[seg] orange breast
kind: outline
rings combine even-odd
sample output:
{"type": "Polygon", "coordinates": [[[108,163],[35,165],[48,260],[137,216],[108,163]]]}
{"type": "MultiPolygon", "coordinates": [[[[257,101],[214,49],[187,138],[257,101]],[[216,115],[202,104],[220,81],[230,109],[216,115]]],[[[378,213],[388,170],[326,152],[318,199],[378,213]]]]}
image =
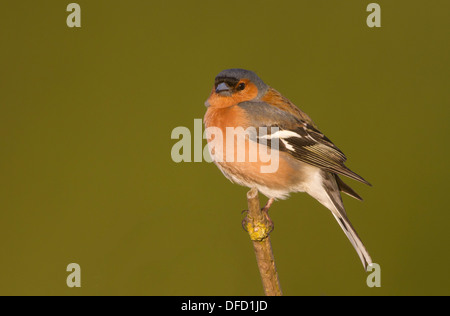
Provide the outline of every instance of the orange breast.
{"type": "Polygon", "coordinates": [[[297,181],[296,176],[296,166],[286,159],[285,154],[249,140],[246,135],[252,127],[250,126],[244,110],[237,106],[233,106],[225,108],[208,108],[204,121],[206,128],[212,131],[208,138],[208,143],[213,158],[220,169],[232,180],[243,185],[250,186],[257,184],[265,186],[269,188],[279,190],[284,189],[297,181]]]}

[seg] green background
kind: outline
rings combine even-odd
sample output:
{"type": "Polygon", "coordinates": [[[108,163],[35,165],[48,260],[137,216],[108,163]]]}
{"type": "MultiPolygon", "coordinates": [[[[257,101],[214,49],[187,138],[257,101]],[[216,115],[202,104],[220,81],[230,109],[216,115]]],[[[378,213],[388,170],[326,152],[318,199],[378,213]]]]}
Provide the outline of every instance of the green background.
{"type": "Polygon", "coordinates": [[[231,184],[212,163],[173,163],[171,131],[179,125],[193,129],[195,118],[202,118],[215,75],[223,69],[238,67],[253,70],[312,117],[316,124],[349,158],[347,165],[372,183],[373,188],[347,180],[365,199],[363,203],[344,196],[348,214],[375,261],[381,265],[382,288],[367,288],[365,273],[353,248],[328,210],[306,194],[295,194],[288,200],[275,203],[270,212],[276,227],[271,238],[283,292],[287,295],[421,295],[450,294],[449,211],[448,203],[449,37],[449,1],[380,1],[382,28],[372,29],[366,25],[368,1],[80,1],[82,28],[74,29],[66,27],[68,1],[9,1],[2,4],[0,19],[0,295],[263,295],[251,242],[240,226],[248,189],[231,184]],[[81,266],[82,288],[68,288],[66,266],[73,261],[81,266]]]}

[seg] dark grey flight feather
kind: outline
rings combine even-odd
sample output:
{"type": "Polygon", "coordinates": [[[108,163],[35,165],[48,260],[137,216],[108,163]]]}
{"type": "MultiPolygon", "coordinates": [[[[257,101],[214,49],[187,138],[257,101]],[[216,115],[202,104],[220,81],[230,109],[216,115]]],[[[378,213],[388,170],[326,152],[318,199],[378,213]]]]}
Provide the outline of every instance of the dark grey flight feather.
{"type": "Polygon", "coordinates": [[[343,181],[338,175],[335,175],[337,184],[341,192],[345,193],[350,196],[361,201],[363,201],[363,198],[356,193],[352,188],[345,183],[343,181]]]}

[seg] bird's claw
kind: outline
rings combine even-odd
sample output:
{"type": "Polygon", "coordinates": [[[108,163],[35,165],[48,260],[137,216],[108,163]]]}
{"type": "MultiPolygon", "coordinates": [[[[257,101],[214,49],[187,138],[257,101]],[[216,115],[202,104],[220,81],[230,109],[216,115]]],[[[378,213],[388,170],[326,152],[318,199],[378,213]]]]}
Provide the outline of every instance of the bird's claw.
{"type": "Polygon", "coordinates": [[[245,214],[245,216],[241,223],[242,226],[245,231],[248,232],[247,225],[249,220],[248,218],[248,214],[249,210],[244,210],[240,213],[243,214],[245,214]]]}

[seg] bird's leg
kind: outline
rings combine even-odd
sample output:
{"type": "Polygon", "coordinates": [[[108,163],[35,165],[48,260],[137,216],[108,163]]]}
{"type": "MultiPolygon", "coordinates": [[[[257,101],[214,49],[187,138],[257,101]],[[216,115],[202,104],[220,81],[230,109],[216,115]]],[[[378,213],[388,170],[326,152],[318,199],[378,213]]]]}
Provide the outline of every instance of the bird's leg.
{"type": "Polygon", "coordinates": [[[274,198],[270,198],[264,207],[264,208],[261,209],[263,212],[268,213],[269,208],[270,208],[274,201],[274,198]]]}
{"type": "Polygon", "coordinates": [[[265,217],[269,224],[269,225],[271,228],[269,233],[273,231],[274,227],[274,223],[273,222],[269,216],[268,212],[270,208],[274,201],[274,198],[270,198],[266,204],[261,210],[264,214],[265,217]]]}

